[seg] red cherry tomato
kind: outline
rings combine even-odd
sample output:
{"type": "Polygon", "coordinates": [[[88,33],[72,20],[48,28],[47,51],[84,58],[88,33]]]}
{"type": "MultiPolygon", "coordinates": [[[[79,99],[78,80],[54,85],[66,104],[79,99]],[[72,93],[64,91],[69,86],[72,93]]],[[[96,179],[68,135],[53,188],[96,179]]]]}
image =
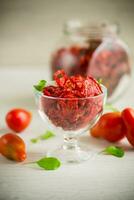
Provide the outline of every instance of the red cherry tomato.
{"type": "Polygon", "coordinates": [[[134,109],[130,108],[127,108],[123,110],[122,113],[122,117],[127,128],[126,136],[129,142],[133,147],[134,145],[134,109]]]}
{"type": "Polygon", "coordinates": [[[26,110],[18,108],[19,109],[14,109],[8,112],[6,116],[6,120],[8,127],[14,131],[20,133],[18,132],[22,132],[25,128],[27,128],[31,121],[31,117],[32,117],[30,112],[26,110]]]}
{"type": "Polygon", "coordinates": [[[20,162],[25,160],[26,156],[25,145],[24,141],[17,135],[10,133],[8,133],[6,134],[1,137],[0,138],[0,153],[7,158],[13,160],[20,162]]]}
{"type": "Polygon", "coordinates": [[[97,137],[101,137],[109,141],[110,142],[116,142],[120,140],[125,136],[126,132],[126,128],[125,126],[120,112],[110,112],[112,113],[107,113],[101,116],[101,117],[96,125],[92,128],[90,132],[92,136],[97,137]]]}

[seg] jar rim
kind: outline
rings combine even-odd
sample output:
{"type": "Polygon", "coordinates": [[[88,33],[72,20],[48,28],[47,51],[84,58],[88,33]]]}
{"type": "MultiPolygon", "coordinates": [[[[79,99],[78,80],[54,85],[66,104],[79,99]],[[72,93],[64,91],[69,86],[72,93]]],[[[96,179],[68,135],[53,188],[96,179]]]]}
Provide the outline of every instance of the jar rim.
{"type": "Polygon", "coordinates": [[[78,20],[69,20],[64,23],[64,27],[63,28],[64,34],[72,36],[72,35],[81,37],[90,38],[95,38],[100,37],[98,38],[108,37],[117,36],[119,33],[119,24],[117,23],[110,23],[105,21],[97,22],[91,22],[89,21],[85,22],[78,20]]]}

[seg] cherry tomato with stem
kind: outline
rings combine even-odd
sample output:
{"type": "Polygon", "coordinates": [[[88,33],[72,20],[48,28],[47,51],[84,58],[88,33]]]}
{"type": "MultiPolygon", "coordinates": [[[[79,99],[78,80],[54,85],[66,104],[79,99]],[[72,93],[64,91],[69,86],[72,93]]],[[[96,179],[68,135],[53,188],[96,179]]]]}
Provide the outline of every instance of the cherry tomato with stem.
{"type": "Polygon", "coordinates": [[[20,162],[25,160],[26,158],[26,151],[25,144],[22,138],[21,139],[18,135],[11,133],[7,133],[0,137],[0,153],[5,157],[11,160],[14,160],[20,162]]]}

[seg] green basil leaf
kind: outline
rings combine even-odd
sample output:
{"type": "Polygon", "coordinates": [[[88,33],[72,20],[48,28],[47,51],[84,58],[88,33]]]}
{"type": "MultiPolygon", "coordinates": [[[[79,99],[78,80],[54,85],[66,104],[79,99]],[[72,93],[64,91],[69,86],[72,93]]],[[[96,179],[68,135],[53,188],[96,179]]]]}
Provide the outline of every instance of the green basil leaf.
{"type": "Polygon", "coordinates": [[[124,155],[124,150],[122,148],[115,146],[109,146],[105,148],[102,152],[104,153],[118,157],[123,157],[124,155]]]}
{"type": "Polygon", "coordinates": [[[37,85],[34,85],[34,88],[39,91],[42,91],[45,86],[47,82],[44,80],[40,80],[37,85]]]}
{"type": "Polygon", "coordinates": [[[47,130],[44,134],[41,135],[36,138],[32,138],[30,141],[33,143],[36,143],[40,141],[41,140],[45,140],[50,139],[50,138],[55,136],[55,134],[51,131],[47,130]]]}
{"type": "Polygon", "coordinates": [[[50,138],[55,136],[56,135],[52,132],[48,130],[44,133],[46,134],[42,134],[40,137],[41,140],[46,140],[50,138]]]}
{"type": "Polygon", "coordinates": [[[39,166],[44,169],[47,170],[55,170],[59,168],[61,164],[59,160],[57,158],[51,157],[45,157],[35,162],[39,165],[37,166],[39,166]]]}
{"type": "Polygon", "coordinates": [[[39,140],[39,138],[32,138],[30,141],[33,143],[37,143],[39,140]]]}

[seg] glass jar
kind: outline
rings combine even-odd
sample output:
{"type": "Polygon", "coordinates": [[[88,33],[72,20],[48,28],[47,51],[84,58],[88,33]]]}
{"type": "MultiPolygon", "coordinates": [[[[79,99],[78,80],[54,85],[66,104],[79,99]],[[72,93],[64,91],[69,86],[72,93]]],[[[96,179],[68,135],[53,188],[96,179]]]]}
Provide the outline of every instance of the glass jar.
{"type": "Polygon", "coordinates": [[[102,79],[102,83],[107,87],[108,91],[108,100],[112,101],[119,97],[128,84],[130,79],[131,71],[129,59],[129,52],[128,48],[124,42],[119,39],[118,34],[118,27],[116,24],[98,23],[93,24],[89,23],[82,23],[79,21],[68,21],[64,26],[64,36],[54,52],[52,53],[51,60],[51,64],[52,74],[59,69],[64,69],[68,75],[73,75],[80,74],[84,76],[89,75],[93,76],[97,79],[102,79]]]}

